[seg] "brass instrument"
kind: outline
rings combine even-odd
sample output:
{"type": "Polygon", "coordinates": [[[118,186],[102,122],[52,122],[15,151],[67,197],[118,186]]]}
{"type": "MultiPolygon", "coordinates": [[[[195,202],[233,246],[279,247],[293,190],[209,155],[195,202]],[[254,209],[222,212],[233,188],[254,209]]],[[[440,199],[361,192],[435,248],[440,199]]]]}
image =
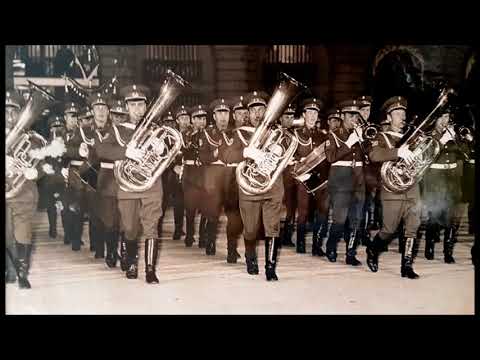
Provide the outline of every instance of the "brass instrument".
{"type": "Polygon", "coordinates": [[[301,91],[307,88],[302,84],[284,73],[281,73],[282,78],[280,82],[267,105],[262,121],[253,134],[248,147],[260,150],[264,155],[261,160],[246,159],[237,166],[236,172],[236,176],[239,186],[244,193],[252,195],[262,194],[268,192],[272,187],[277,179],[285,168],[297,149],[298,141],[296,137],[287,130],[280,127],[274,127],[275,124],[282,115],[287,107],[301,91]],[[286,139],[290,142],[287,149],[281,144],[286,139]]]}
{"type": "Polygon", "coordinates": [[[325,148],[326,143],[324,142],[313,149],[311,153],[295,165],[292,175],[295,179],[304,185],[308,193],[313,193],[318,190],[327,187],[330,165],[326,159],[325,148]]]}
{"type": "Polygon", "coordinates": [[[440,143],[429,134],[425,132],[436,120],[439,117],[437,111],[447,103],[449,95],[453,93],[452,89],[444,89],[440,94],[437,105],[434,108],[413,132],[405,134],[397,145],[397,148],[407,143],[409,149],[414,153],[414,161],[408,165],[404,159],[400,159],[383,163],[381,167],[381,175],[384,188],[388,191],[393,192],[404,192],[420,181],[424,173],[435,160],[441,151],[440,143]]]}
{"type": "Polygon", "coordinates": [[[32,156],[32,150],[38,150],[47,146],[47,141],[40,135],[32,131],[27,131],[40,116],[44,110],[54,104],[56,99],[44,89],[29,81],[32,92],[26,104],[22,110],[14,127],[8,134],[6,138],[5,149],[7,158],[6,185],[6,193],[5,198],[8,199],[15,197],[20,191],[26,180],[24,176],[25,171],[36,167],[41,159],[40,157],[32,156]]]}
{"type": "Polygon", "coordinates": [[[474,138],[473,137],[473,132],[469,127],[463,126],[458,129],[458,135],[461,141],[469,142],[473,142],[474,138]]]}
{"type": "Polygon", "coordinates": [[[170,70],[168,70],[166,79],[161,87],[159,95],[142,120],[137,127],[131,139],[127,145],[127,148],[136,148],[142,150],[145,154],[143,158],[140,162],[129,159],[116,162],[114,168],[114,174],[119,186],[123,191],[132,192],[143,192],[151,188],[164,171],[171,163],[182,147],[182,137],[178,130],[168,126],[161,126],[152,122],[156,119],[160,119],[181,92],[188,84],[185,80],[170,70]],[[166,145],[167,138],[174,145],[170,148],[166,145]]]}

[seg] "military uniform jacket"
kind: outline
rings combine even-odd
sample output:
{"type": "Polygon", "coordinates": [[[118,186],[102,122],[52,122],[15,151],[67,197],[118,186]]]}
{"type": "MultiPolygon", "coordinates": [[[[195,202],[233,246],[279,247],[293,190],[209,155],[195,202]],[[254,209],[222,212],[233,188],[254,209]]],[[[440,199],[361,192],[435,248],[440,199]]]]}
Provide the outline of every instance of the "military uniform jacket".
{"type": "Polygon", "coordinates": [[[325,150],[327,159],[332,165],[338,161],[348,162],[348,166],[331,166],[329,173],[328,185],[329,191],[364,191],[365,184],[364,177],[363,166],[353,166],[363,161],[363,155],[357,141],[350,149],[345,143],[351,132],[342,126],[333,132],[330,131],[325,146],[325,150]]]}
{"type": "Polygon", "coordinates": [[[68,132],[65,136],[66,153],[64,155],[65,165],[69,167],[68,184],[68,188],[79,190],[90,190],[96,187],[96,174],[85,161],[87,159],[80,156],[79,151],[80,145],[85,142],[89,148],[89,152],[91,151],[94,144],[94,131],[93,127],[82,128],[78,127],[72,132],[74,133],[68,132]]]}
{"type": "MultiPolygon", "coordinates": [[[[390,161],[394,161],[398,159],[398,150],[396,147],[398,143],[402,138],[403,134],[390,131],[378,132],[376,139],[372,140],[368,150],[370,159],[372,163],[381,165],[383,162],[390,161]]],[[[382,200],[420,199],[419,186],[420,185],[416,184],[405,192],[399,193],[389,192],[382,186],[381,194],[382,200]]]]}
{"type": "MultiPolygon", "coordinates": [[[[113,162],[126,160],[125,154],[127,145],[131,138],[135,130],[135,125],[125,121],[117,126],[111,126],[108,131],[108,137],[106,133],[104,140],[96,146],[96,153],[99,158],[107,162],[113,162]]],[[[162,191],[162,183],[161,176],[159,176],[152,188],[144,192],[126,192],[117,187],[117,195],[118,199],[133,199],[146,198],[152,196],[158,196],[162,191]]]]}
{"type": "Polygon", "coordinates": [[[328,134],[325,130],[309,129],[306,127],[302,127],[304,128],[294,130],[294,134],[298,141],[298,146],[296,151],[294,155],[294,160],[299,161],[307,156],[311,153],[314,148],[320,145],[328,139],[328,134]]]}
{"type": "Polygon", "coordinates": [[[219,152],[221,147],[223,152],[225,148],[221,146],[226,142],[226,140],[231,141],[226,137],[225,132],[219,130],[215,125],[211,125],[202,131],[199,135],[199,157],[200,161],[204,166],[211,165],[226,165],[223,161],[219,159],[219,152]]]}
{"type": "Polygon", "coordinates": [[[199,146],[201,133],[195,129],[190,129],[182,133],[182,139],[183,143],[182,150],[182,160],[184,165],[182,182],[184,186],[188,186],[203,187],[203,175],[204,169],[201,165],[199,157],[199,146]]]}
{"type": "MultiPolygon", "coordinates": [[[[423,177],[423,195],[428,198],[436,196],[446,196],[456,201],[460,201],[462,195],[461,190],[461,168],[457,163],[457,161],[465,160],[459,148],[454,141],[450,141],[443,145],[441,151],[437,158],[428,170],[427,169],[423,177]],[[431,167],[437,165],[451,167],[450,169],[437,169],[431,167]]],[[[432,136],[438,140],[443,136],[434,132],[432,136]]]]}
{"type": "Polygon", "coordinates": [[[102,129],[95,129],[94,134],[94,144],[89,153],[89,161],[94,167],[98,169],[96,187],[97,193],[103,196],[107,196],[116,197],[118,192],[118,186],[114,176],[113,165],[114,167],[114,162],[100,157],[97,150],[100,145],[110,137],[113,131],[112,127],[116,125],[107,125],[102,129]]]}

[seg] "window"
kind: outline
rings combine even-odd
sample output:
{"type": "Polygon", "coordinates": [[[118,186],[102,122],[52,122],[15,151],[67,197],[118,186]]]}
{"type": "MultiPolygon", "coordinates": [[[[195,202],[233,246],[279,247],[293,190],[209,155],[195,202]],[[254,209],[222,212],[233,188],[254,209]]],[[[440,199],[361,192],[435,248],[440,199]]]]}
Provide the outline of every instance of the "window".
{"type": "MultiPolygon", "coordinates": [[[[163,78],[167,70],[170,69],[191,83],[195,82],[200,83],[202,80],[202,63],[199,56],[199,50],[197,46],[193,45],[145,45],[145,58],[143,68],[143,79],[146,84],[154,88],[158,88],[159,83],[163,78]]],[[[181,104],[188,106],[193,106],[201,101],[201,94],[190,93],[187,95],[181,95],[175,102],[171,108],[174,108],[181,104]]]]}
{"type": "Polygon", "coordinates": [[[312,52],[310,46],[302,45],[273,45],[270,49],[267,55],[266,62],[269,63],[297,64],[307,64],[312,62],[312,52]]]}

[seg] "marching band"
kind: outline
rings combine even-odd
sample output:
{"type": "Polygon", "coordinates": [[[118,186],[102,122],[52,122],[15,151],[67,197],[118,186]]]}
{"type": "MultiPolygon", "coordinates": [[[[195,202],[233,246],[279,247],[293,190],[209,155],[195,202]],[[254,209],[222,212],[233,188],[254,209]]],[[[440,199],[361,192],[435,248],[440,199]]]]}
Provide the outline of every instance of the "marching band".
{"type": "MultiPolygon", "coordinates": [[[[35,86],[27,104],[16,90],[7,90],[5,107],[6,119],[6,283],[18,282],[20,288],[31,288],[28,276],[32,245],[32,222],[38,199],[36,181],[42,178],[45,183],[50,238],[57,238],[57,210],[61,213],[65,242],[74,251],[81,250],[84,219],[89,218],[89,249],[111,269],[116,268],[118,260],[127,280],[138,278],[139,241],[144,241],[145,281],[150,284],[160,283],[156,271],[165,212],[169,204],[173,205],[175,229],[172,240],[184,239],[185,247],[192,247],[196,240],[207,256],[215,256],[221,213],[226,214],[227,263],[235,264],[239,258],[238,241],[243,237],[247,274],[259,275],[256,247],[263,240],[265,248],[265,276],[267,281],[278,280],[276,269],[280,247],[294,247],[297,254],[306,254],[306,234],[312,230],[311,254],[336,263],[338,242],[345,240],[345,265],[362,266],[357,256],[357,246],[366,245],[366,264],[372,272],[380,271],[379,257],[393,237],[399,236],[401,259],[400,276],[412,279],[420,277],[413,269],[422,218],[425,218],[425,259],[431,260],[442,229],[444,263],[455,263],[453,251],[460,223],[459,203],[468,203],[468,218],[473,234],[475,186],[474,124],[457,124],[449,91],[441,92],[436,105],[428,116],[414,118],[409,112],[407,99],[396,95],[383,102],[379,126],[370,122],[371,97],[365,95],[345,100],[330,110],[316,97],[302,97],[306,86],[285,74],[272,94],[257,90],[228,99],[220,97],[210,103],[170,108],[174,101],[190,85],[179,76],[169,71],[157,97],[152,97],[148,87],[137,83],[123,87],[117,97],[95,92],[88,100],[88,108],[80,109],[73,101],[66,102],[62,114],[53,114],[48,122],[51,137],[44,139],[29,128],[46,105],[37,99],[52,101],[45,91],[35,86]],[[197,212],[200,216],[198,233],[194,227],[197,212]]],[[[472,249],[472,262],[478,258],[475,244],[472,249]]]]}

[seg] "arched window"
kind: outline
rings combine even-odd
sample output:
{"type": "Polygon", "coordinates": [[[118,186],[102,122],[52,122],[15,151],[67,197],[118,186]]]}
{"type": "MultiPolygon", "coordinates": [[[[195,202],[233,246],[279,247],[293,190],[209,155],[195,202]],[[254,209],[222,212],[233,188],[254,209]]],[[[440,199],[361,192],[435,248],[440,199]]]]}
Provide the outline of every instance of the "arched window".
{"type": "MultiPolygon", "coordinates": [[[[200,52],[198,46],[192,45],[145,45],[145,58],[143,66],[143,77],[145,84],[157,89],[159,82],[163,79],[164,75],[168,69],[172,70],[190,83],[197,83],[202,81],[202,62],[200,58],[200,52]]],[[[189,106],[193,106],[201,101],[201,94],[189,92],[189,94],[179,96],[179,97],[172,106],[174,109],[178,104],[183,104],[189,106]]]]}

